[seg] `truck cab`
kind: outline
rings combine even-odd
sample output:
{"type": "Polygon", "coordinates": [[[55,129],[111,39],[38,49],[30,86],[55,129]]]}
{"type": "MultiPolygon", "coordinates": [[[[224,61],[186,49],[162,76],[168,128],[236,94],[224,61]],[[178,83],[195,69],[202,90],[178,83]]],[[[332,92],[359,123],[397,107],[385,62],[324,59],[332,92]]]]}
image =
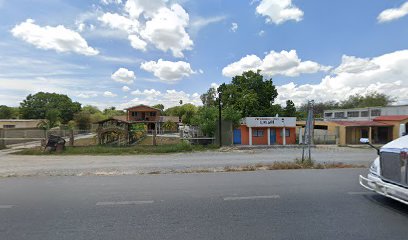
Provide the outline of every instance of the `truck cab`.
{"type": "MultiPolygon", "coordinates": [[[[378,156],[371,165],[367,177],[359,176],[360,185],[369,190],[370,190],[408,205],[408,134],[389,143],[378,149],[378,156]]],[[[367,139],[361,139],[360,142],[370,144],[367,139]]]]}

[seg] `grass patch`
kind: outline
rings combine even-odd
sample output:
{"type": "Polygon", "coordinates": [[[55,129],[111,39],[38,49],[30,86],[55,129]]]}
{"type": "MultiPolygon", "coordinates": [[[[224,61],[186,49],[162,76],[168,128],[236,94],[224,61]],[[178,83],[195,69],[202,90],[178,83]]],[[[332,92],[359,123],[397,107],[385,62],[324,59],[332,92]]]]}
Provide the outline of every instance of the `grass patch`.
{"type": "Polygon", "coordinates": [[[216,149],[218,147],[211,145],[209,146],[193,145],[183,142],[182,143],[165,145],[153,146],[143,146],[139,145],[133,146],[125,146],[121,147],[113,146],[75,146],[71,147],[67,146],[65,150],[61,153],[50,152],[43,152],[41,148],[24,149],[24,150],[14,153],[18,155],[121,155],[144,154],[155,154],[178,153],[184,152],[203,151],[212,149],[216,149]]]}

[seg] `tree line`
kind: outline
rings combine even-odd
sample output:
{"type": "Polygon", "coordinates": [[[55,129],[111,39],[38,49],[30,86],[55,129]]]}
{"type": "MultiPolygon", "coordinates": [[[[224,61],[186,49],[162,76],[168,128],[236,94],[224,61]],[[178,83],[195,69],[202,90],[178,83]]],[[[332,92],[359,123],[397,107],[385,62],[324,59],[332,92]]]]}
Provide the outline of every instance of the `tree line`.
{"type": "MultiPolygon", "coordinates": [[[[241,119],[247,117],[260,117],[271,116],[296,117],[303,120],[307,113],[307,102],[296,107],[292,100],[287,100],[284,108],[275,102],[278,95],[277,90],[271,79],[264,78],[259,71],[249,71],[237,76],[233,77],[231,82],[222,84],[216,89],[212,87],[200,96],[203,105],[198,107],[190,103],[184,104],[180,100],[180,105],[165,109],[163,103],[152,106],[162,111],[162,115],[173,116],[178,116],[184,124],[199,126],[206,135],[210,136],[214,134],[219,113],[218,108],[220,103],[222,107],[222,119],[232,121],[236,127],[241,119]]],[[[45,128],[52,128],[58,126],[70,128],[90,129],[92,123],[117,116],[124,116],[125,112],[112,107],[101,110],[94,106],[88,105],[83,106],[78,102],[74,102],[66,95],[54,93],[40,92],[28,95],[21,103],[19,107],[0,106],[0,119],[11,119],[15,118],[28,119],[46,119],[41,126],[45,128]]],[[[315,114],[317,118],[323,117],[323,110],[346,108],[358,108],[389,105],[397,100],[382,93],[373,92],[364,96],[357,94],[349,97],[343,101],[315,102],[315,114]]]]}

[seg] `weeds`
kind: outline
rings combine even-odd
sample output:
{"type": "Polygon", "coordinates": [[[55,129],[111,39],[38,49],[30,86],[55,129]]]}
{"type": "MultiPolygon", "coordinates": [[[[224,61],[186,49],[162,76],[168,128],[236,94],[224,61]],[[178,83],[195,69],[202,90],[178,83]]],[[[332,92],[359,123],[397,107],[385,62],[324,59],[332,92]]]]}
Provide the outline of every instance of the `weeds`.
{"type": "Polygon", "coordinates": [[[55,155],[59,154],[64,155],[112,155],[153,154],[157,154],[176,153],[185,152],[202,151],[209,150],[217,148],[212,145],[206,146],[196,145],[192,145],[186,142],[182,142],[177,144],[162,145],[156,146],[143,146],[139,145],[131,146],[105,146],[101,145],[95,146],[78,146],[68,147],[61,153],[49,152],[45,152],[40,148],[25,149],[13,154],[24,155],[55,155]]]}

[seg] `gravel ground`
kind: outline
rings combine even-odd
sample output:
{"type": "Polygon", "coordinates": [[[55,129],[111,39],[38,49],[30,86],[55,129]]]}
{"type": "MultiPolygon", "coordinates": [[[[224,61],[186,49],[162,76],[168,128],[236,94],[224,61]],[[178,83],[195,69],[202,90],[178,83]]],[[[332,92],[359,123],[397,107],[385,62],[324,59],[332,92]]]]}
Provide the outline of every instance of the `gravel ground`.
{"type": "MultiPolygon", "coordinates": [[[[238,166],[261,163],[266,164],[278,161],[293,161],[297,158],[301,157],[302,150],[298,148],[270,148],[268,149],[226,149],[219,151],[214,151],[158,155],[137,155],[115,156],[32,156],[12,155],[0,151],[0,177],[21,176],[46,176],[119,175],[151,173],[157,171],[164,172],[207,168],[222,168],[226,166],[238,166]]],[[[350,164],[355,164],[368,166],[376,156],[376,152],[373,149],[326,146],[317,147],[312,150],[312,157],[316,162],[321,163],[340,162],[350,164]]]]}

